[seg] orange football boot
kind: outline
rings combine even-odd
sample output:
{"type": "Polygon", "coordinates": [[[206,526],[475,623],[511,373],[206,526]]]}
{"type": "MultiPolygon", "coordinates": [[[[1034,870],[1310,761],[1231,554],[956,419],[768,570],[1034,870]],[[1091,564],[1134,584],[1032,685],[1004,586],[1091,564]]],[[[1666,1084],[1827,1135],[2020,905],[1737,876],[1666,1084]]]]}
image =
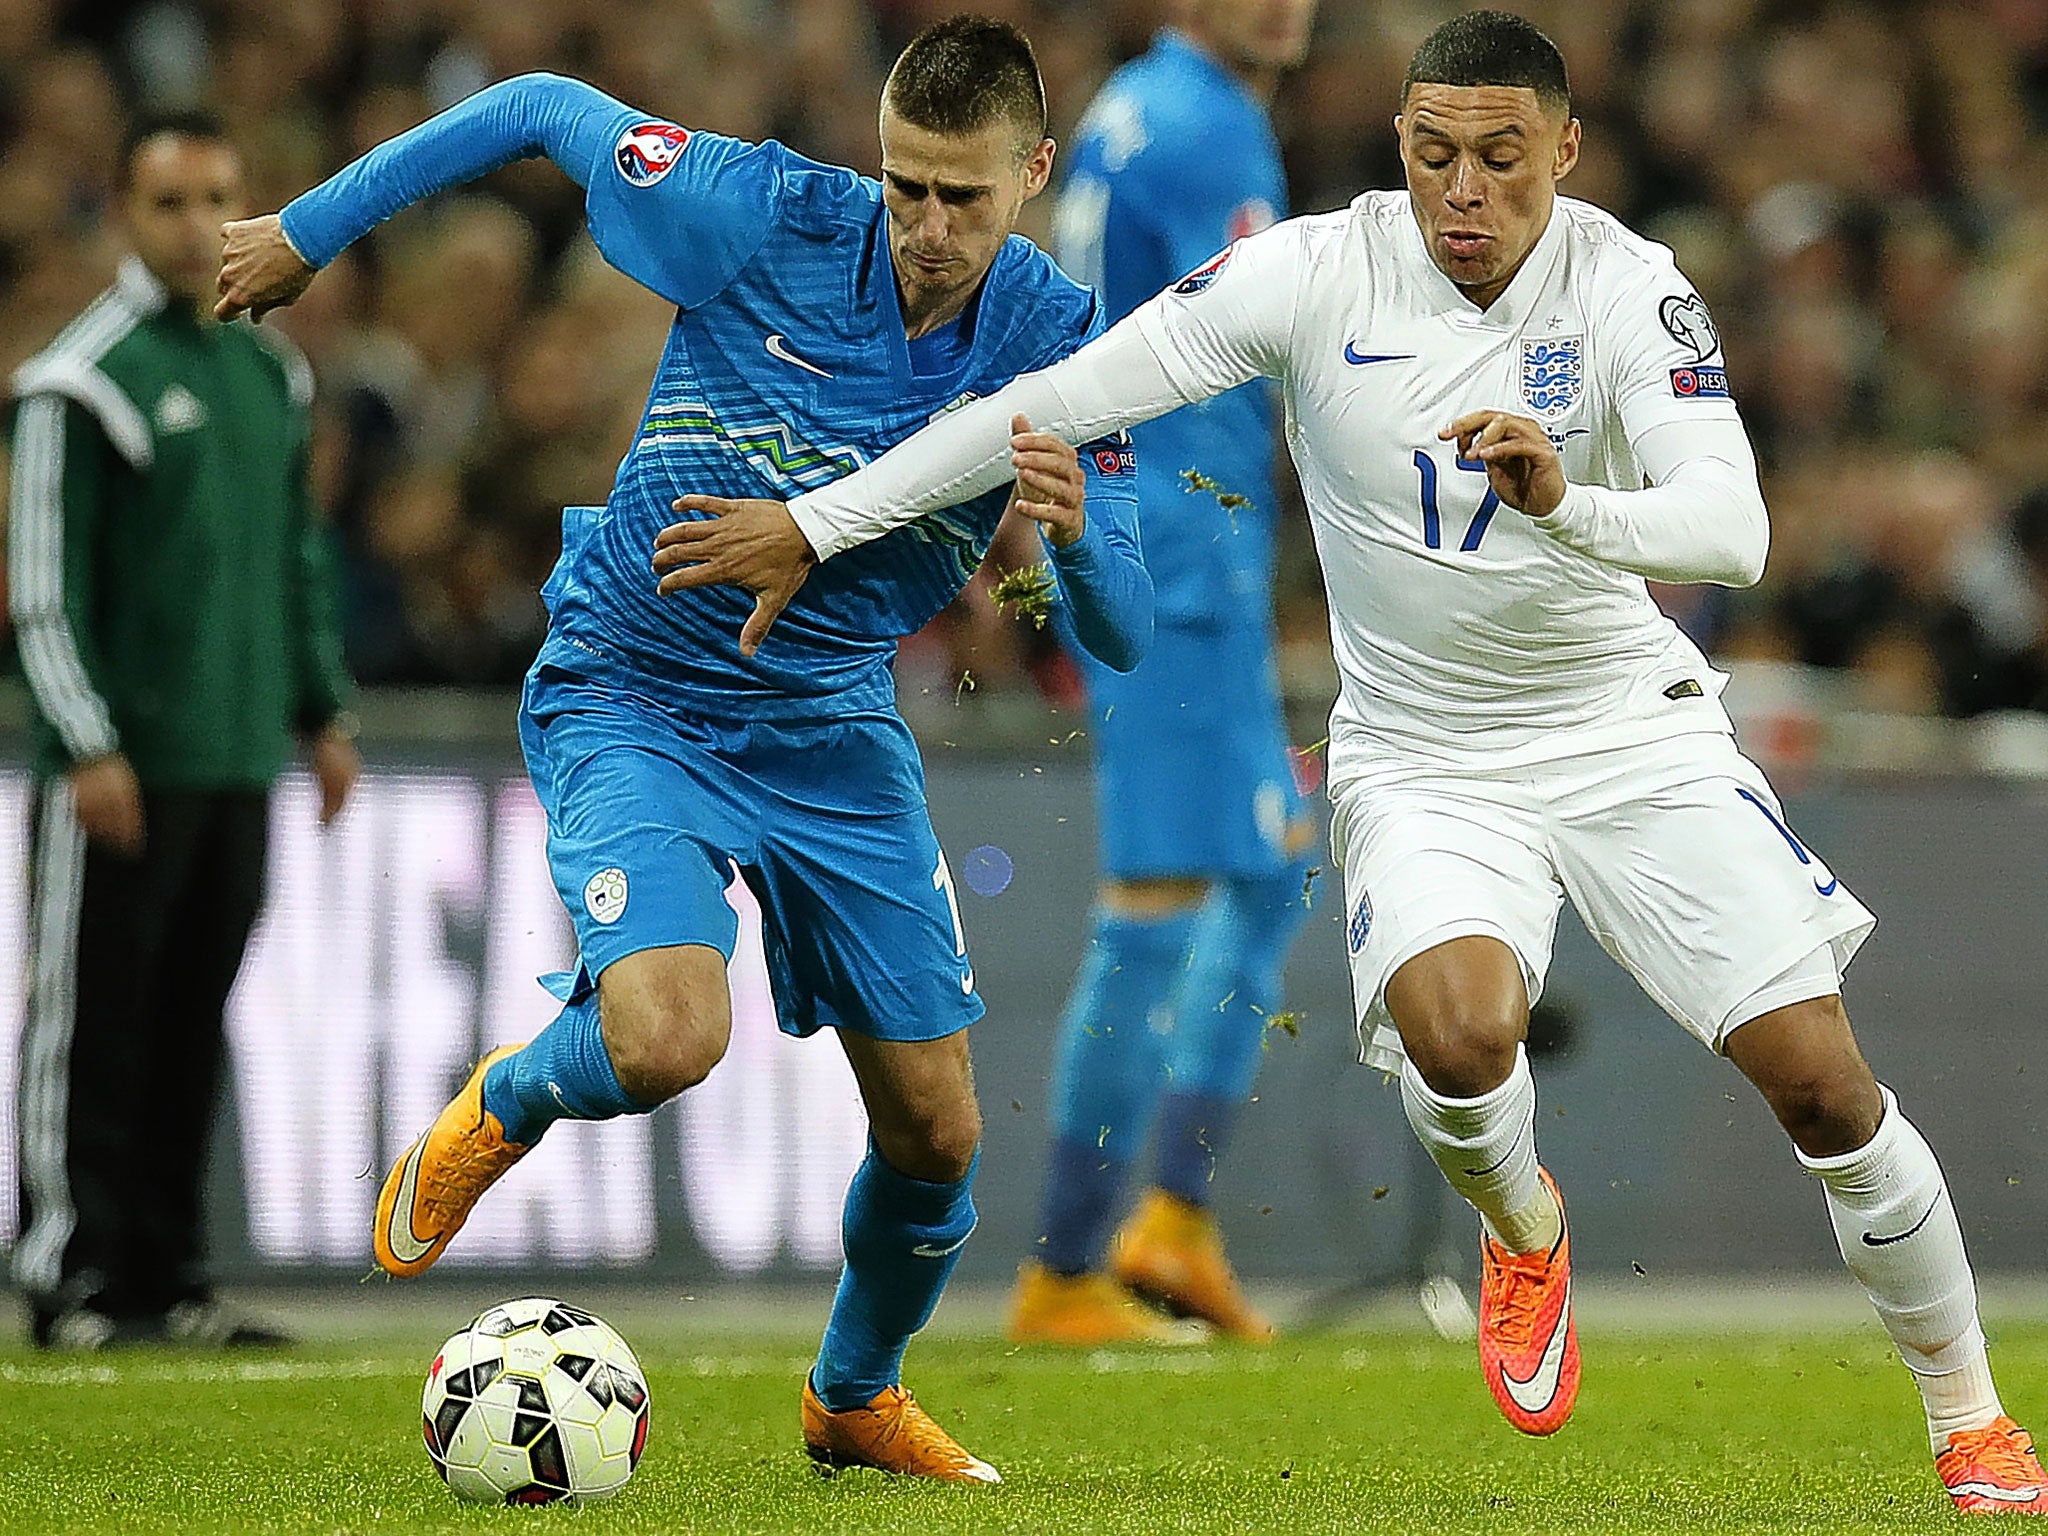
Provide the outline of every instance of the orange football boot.
{"type": "MultiPolygon", "coordinates": [[[[1515,1255],[1482,1228],[1482,1276],[1478,1342],[1484,1380],[1503,1414],[1515,1428],[1529,1435],[1550,1435],[1564,1426],[1575,1407],[1582,1365],[1570,1298],[1570,1245],[1568,1227],[1564,1227],[1551,1250],[1515,1255]]],[[[1553,1178],[1539,1167],[1539,1176],[1558,1203],[1561,1225],[1565,1209],[1553,1178]]]]}
{"type": "Polygon", "coordinates": [[[900,1385],[888,1387],[865,1406],[835,1413],[825,1407],[806,1377],[801,1402],[801,1421],[805,1450],[822,1475],[830,1476],[845,1467],[872,1467],[887,1472],[963,1483],[996,1484],[1002,1481],[995,1467],[969,1454],[918,1405],[912,1395],[900,1385]]]}
{"type": "Polygon", "coordinates": [[[1151,1188],[1112,1240],[1109,1264],[1111,1274],[1130,1290],[1179,1316],[1200,1319],[1230,1338],[1261,1345],[1273,1342],[1276,1329],[1248,1300],[1224,1253],[1223,1240],[1213,1214],[1163,1190],[1151,1188]]]}
{"type": "Polygon", "coordinates": [[[373,1231],[373,1248],[377,1264],[394,1277],[413,1277],[425,1271],[439,1258],[484,1191],[529,1150],[506,1140],[502,1124],[482,1106],[483,1079],[489,1066],[523,1047],[509,1044],[492,1051],[482,1059],[458,1093],[392,1168],[380,1191],[373,1231]]]}
{"type": "Polygon", "coordinates": [[[2001,1416],[1983,1429],[1954,1433],[1936,1460],[1937,1471],[1960,1513],[1971,1515],[2048,1514],[2048,1476],[2036,1455],[2030,1435],[2010,1418],[2001,1416]]]}
{"type": "Polygon", "coordinates": [[[1077,1347],[1099,1347],[1132,1344],[1171,1344],[1189,1342],[1178,1326],[1138,1303],[1125,1289],[1105,1274],[1093,1272],[1072,1276],[1057,1274],[1033,1259],[1020,1267],[1007,1330],[1008,1337],[1015,1343],[1043,1343],[1077,1347]]]}

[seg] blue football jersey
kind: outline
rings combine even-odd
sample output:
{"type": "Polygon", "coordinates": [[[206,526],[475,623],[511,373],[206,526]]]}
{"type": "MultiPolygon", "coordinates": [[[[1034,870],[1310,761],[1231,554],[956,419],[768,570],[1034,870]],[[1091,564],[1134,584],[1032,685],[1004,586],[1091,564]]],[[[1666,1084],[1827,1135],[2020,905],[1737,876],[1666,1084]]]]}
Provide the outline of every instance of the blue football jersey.
{"type": "MultiPolygon", "coordinates": [[[[881,184],[848,170],[815,163],[774,142],[756,144],[652,119],[576,81],[532,75],[491,89],[367,156],[283,210],[286,233],[316,267],[394,208],[522,154],[545,152],[586,187],[589,230],[606,260],[678,306],[641,422],[605,505],[565,515],[563,553],[545,591],[554,620],[540,659],[585,668],[591,655],[626,665],[636,686],[689,711],[802,719],[892,703],[894,647],[951,602],[979,566],[1008,500],[994,491],[820,563],[754,658],[741,657],[736,640],[753,596],[725,586],[660,596],[650,564],[656,532],[679,518],[671,504],[685,493],[786,500],[849,473],[952,407],[1062,358],[1105,327],[1099,301],[1025,238],[1010,237],[953,337],[925,352],[944,372],[914,368],[891,265],[881,184]]],[[[1113,548],[1137,567],[1135,474],[1126,443],[1084,448],[1090,549],[1113,548]]]]}
{"type": "MultiPolygon", "coordinates": [[[[1270,225],[1285,214],[1285,184],[1278,145],[1263,106],[1224,67],[1175,30],[1161,32],[1150,50],[1114,73],[1082,117],[1056,215],[1056,253],[1069,274],[1099,289],[1113,322],[1195,269],[1236,239],[1270,225]]],[[[1134,429],[1146,562],[1152,574],[1159,618],[1214,623],[1269,612],[1274,559],[1276,424],[1271,385],[1259,380],[1134,429]],[[1182,472],[1192,469],[1252,504],[1228,510],[1210,493],[1191,492],[1182,472]]]]}

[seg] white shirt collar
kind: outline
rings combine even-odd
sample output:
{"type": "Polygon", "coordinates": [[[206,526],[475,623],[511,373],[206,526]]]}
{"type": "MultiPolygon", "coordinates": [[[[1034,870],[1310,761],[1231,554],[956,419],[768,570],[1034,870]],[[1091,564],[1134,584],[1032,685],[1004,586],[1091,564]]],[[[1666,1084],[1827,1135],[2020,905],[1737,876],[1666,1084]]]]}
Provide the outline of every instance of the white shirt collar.
{"type": "Polygon", "coordinates": [[[1484,311],[1479,310],[1434,262],[1411,204],[1407,211],[1404,251],[1438,312],[1446,311],[1475,325],[1507,331],[1519,330],[1543,295],[1559,263],[1565,242],[1566,220],[1555,198],[1546,227],[1504,292],[1484,311]]]}

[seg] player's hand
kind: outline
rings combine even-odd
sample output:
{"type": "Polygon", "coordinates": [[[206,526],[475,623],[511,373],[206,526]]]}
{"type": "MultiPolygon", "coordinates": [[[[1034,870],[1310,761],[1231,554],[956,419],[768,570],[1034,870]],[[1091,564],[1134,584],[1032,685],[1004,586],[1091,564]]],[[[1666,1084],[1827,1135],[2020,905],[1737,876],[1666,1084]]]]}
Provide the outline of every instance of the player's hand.
{"type": "Polygon", "coordinates": [[[1465,415],[1439,434],[1441,440],[1456,440],[1460,459],[1484,463],[1491,487],[1503,504],[1534,518],[1546,517],[1556,509],[1566,495],[1567,485],[1561,461],[1546,431],[1536,421],[1499,411],[1483,411],[1465,415]]]}
{"type": "Polygon", "coordinates": [[[251,219],[231,221],[223,225],[224,249],[218,287],[222,296],[214,308],[217,320],[230,321],[247,312],[256,324],[273,308],[291,304],[307,289],[316,274],[287,240],[277,213],[251,219]]]}
{"type": "Polygon", "coordinates": [[[676,511],[709,514],[702,519],[666,526],[657,536],[652,565],[661,576],[657,589],[666,596],[686,589],[716,585],[737,585],[755,593],[756,604],[740,634],[740,654],[751,658],[817,563],[816,554],[782,502],[762,499],[734,499],[688,494],[672,503],[676,511]]]}
{"type": "Polygon", "coordinates": [[[320,824],[330,825],[342,812],[362,771],[362,759],[350,732],[337,725],[330,725],[315,738],[311,751],[311,767],[321,789],[320,824]]]}
{"type": "Polygon", "coordinates": [[[1034,431],[1028,418],[1020,414],[1012,418],[1012,462],[1018,477],[1008,509],[1038,523],[1047,541],[1055,548],[1066,548],[1081,538],[1085,531],[1085,479],[1076,449],[1055,436],[1034,431]]]}
{"type": "Polygon", "coordinates": [[[89,840],[132,858],[142,854],[145,840],[144,804],[140,784],[127,757],[117,752],[80,762],[68,770],[74,813],[89,840]]]}

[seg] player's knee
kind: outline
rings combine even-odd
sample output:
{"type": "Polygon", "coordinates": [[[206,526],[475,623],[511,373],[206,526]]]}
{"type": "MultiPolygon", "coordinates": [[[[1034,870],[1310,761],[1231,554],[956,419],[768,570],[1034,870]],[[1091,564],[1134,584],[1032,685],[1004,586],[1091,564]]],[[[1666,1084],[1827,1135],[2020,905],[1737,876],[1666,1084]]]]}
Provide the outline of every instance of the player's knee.
{"type": "Polygon", "coordinates": [[[1405,1051],[1430,1089],[1450,1099],[1482,1096],[1505,1081],[1514,1068],[1516,1048],[1527,1031],[1527,1010],[1511,999],[1476,997],[1442,1001],[1440,1006],[1420,1010],[1398,1020],[1405,1051]]]}
{"type": "Polygon", "coordinates": [[[970,1096],[964,1101],[921,1107],[885,1138],[879,1126],[875,1133],[885,1159],[894,1167],[910,1177],[937,1183],[955,1183],[967,1176],[980,1142],[982,1127],[978,1107],[970,1096]]]}
{"type": "Polygon", "coordinates": [[[1410,1060],[1432,1090],[1445,1097],[1466,1098],[1482,1095],[1504,1082],[1514,1067],[1516,1049],[1527,1033],[1527,990],[1514,952],[1492,937],[1470,937],[1448,941],[1401,965],[1387,984],[1385,998],[1410,1060]]]}
{"type": "Polygon", "coordinates": [[[1876,1133],[1883,1113],[1883,1099],[1867,1066],[1859,1055],[1843,1060],[1807,1064],[1762,1086],[1773,1111],[1794,1145],[1811,1157],[1837,1156],[1865,1146],[1876,1133]]]}
{"type": "Polygon", "coordinates": [[[647,978],[648,982],[618,996],[605,995],[603,1014],[604,1041],[620,1086],[641,1104],[659,1104],[701,1083],[724,1056],[730,1037],[730,1010],[723,990],[692,985],[684,978],[647,978]]]}
{"type": "Polygon", "coordinates": [[[1781,1008],[1739,1027],[1727,1037],[1726,1053],[1759,1089],[1792,1142],[1809,1156],[1837,1156],[1863,1146],[1875,1135],[1883,1113],[1883,1100],[1874,1077],[1856,1044],[1838,997],[1831,996],[1781,1008]]]}

